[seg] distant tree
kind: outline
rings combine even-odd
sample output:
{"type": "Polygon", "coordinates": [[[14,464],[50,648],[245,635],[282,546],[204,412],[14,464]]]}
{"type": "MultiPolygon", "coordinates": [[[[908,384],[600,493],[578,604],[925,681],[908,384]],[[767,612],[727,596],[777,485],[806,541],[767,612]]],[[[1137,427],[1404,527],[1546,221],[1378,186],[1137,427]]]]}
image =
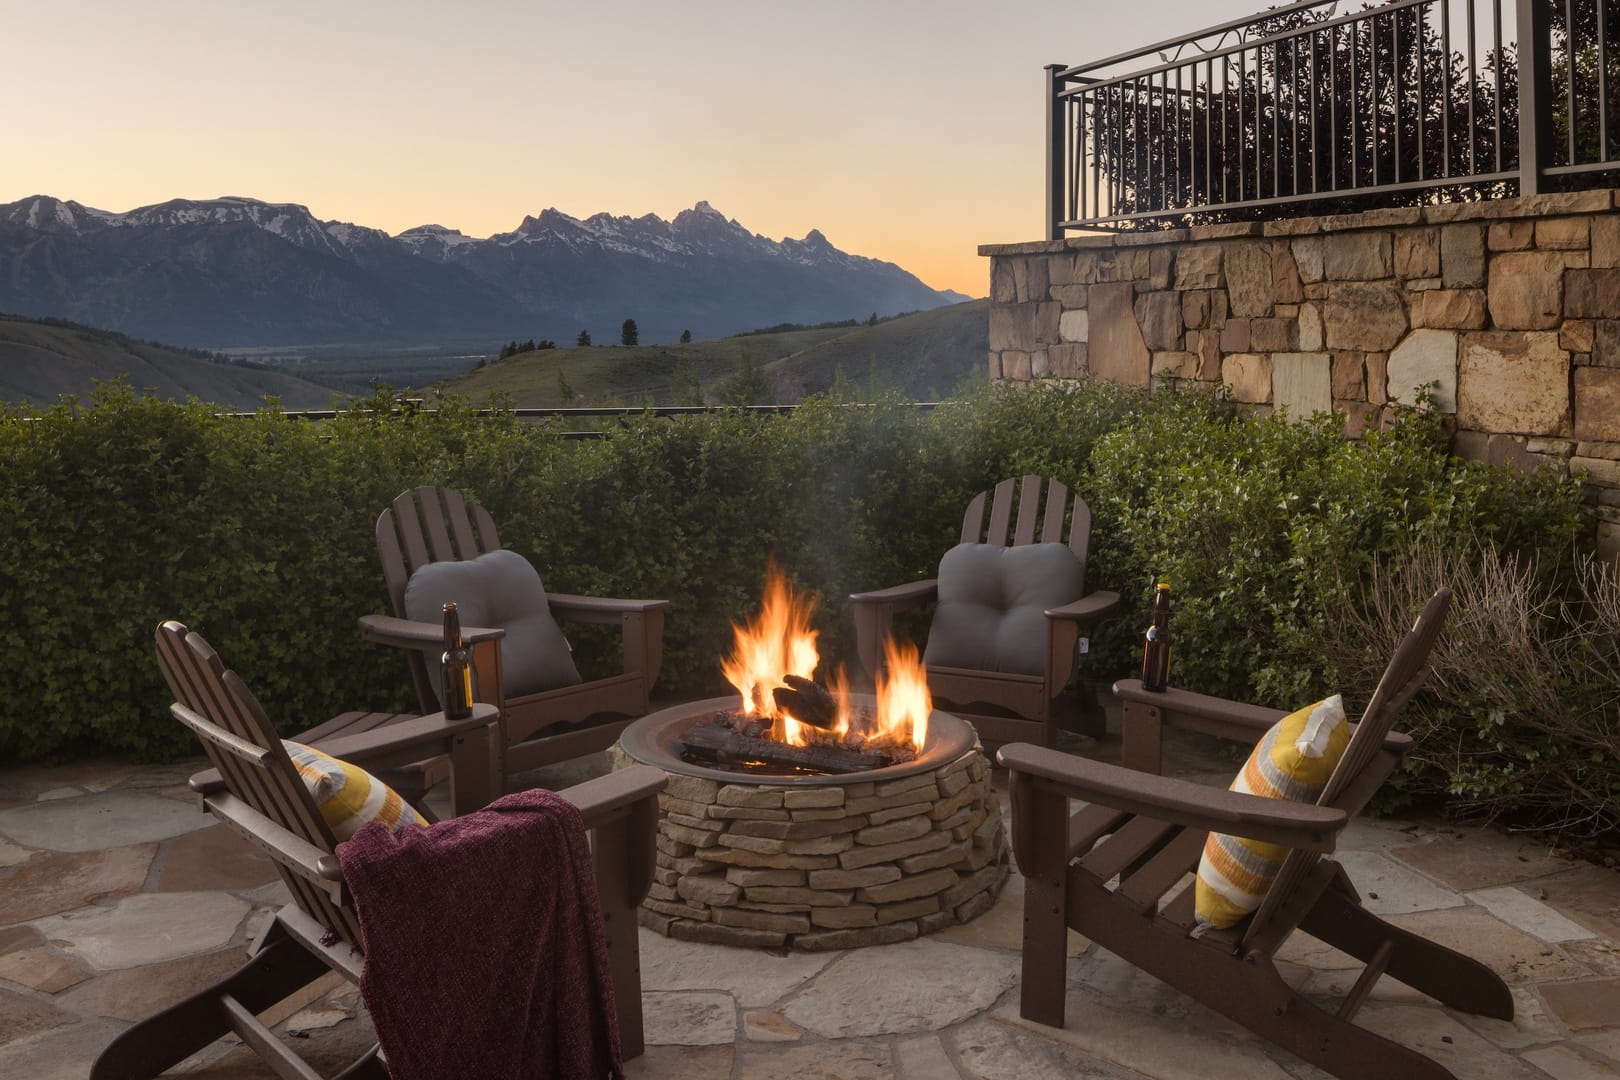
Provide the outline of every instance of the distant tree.
{"type": "Polygon", "coordinates": [[[692,339],[691,331],[688,329],[683,331],[680,337],[680,343],[684,345],[690,343],[692,339]]]}
{"type": "Polygon", "coordinates": [[[866,323],[867,326],[876,326],[879,320],[877,314],[874,310],[869,317],[866,323]]]}
{"type": "Polygon", "coordinates": [[[542,339],[534,346],[538,350],[556,349],[555,342],[549,339],[542,339]]]}
{"type": "Polygon", "coordinates": [[[638,328],[634,319],[625,319],[622,325],[621,334],[621,344],[626,347],[635,347],[638,343],[638,328]]]}
{"type": "Polygon", "coordinates": [[[587,329],[581,329],[576,340],[576,347],[589,347],[591,344],[591,337],[587,329]]]}
{"type": "Polygon", "coordinates": [[[563,371],[559,368],[557,375],[559,402],[560,406],[569,406],[575,404],[576,396],[563,371]]]}
{"type": "Polygon", "coordinates": [[[736,405],[769,404],[771,400],[771,386],[768,377],[749,352],[745,351],[739,360],[736,372],[725,384],[722,395],[727,404],[736,405]]]}

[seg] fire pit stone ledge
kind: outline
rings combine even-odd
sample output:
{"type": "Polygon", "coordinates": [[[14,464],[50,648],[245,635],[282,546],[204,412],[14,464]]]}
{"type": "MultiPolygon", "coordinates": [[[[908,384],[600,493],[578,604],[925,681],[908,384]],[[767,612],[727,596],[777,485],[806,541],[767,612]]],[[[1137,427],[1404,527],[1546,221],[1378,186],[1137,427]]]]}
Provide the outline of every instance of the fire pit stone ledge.
{"type": "MultiPolygon", "coordinates": [[[[999,797],[990,784],[990,766],[968,726],[951,716],[949,721],[967,728],[966,749],[929,768],[890,779],[854,780],[843,776],[809,787],[800,776],[785,784],[739,776],[734,783],[678,772],[680,763],[654,762],[672,774],[660,797],[655,879],[640,912],[641,923],[669,937],[727,945],[819,951],[906,941],[977,917],[992,906],[1009,871],[999,797]]],[[[615,746],[615,765],[637,760],[615,746]]]]}

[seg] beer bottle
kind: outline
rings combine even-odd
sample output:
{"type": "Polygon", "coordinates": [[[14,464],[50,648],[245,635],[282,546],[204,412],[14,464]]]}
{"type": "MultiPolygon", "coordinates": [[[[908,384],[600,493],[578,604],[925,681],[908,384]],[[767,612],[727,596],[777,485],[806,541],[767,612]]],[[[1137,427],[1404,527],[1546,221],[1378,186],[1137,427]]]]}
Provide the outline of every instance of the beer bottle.
{"type": "Polygon", "coordinates": [[[1169,583],[1161,580],[1157,585],[1151,613],[1151,622],[1145,634],[1141,680],[1143,688],[1150,691],[1163,691],[1167,689],[1171,660],[1171,638],[1169,626],[1169,583]]]}
{"type": "Polygon", "coordinates": [[[473,700],[472,673],[469,654],[463,641],[456,603],[447,601],[443,606],[444,618],[444,651],[442,655],[442,679],[441,708],[448,719],[462,719],[470,715],[473,700]]]}

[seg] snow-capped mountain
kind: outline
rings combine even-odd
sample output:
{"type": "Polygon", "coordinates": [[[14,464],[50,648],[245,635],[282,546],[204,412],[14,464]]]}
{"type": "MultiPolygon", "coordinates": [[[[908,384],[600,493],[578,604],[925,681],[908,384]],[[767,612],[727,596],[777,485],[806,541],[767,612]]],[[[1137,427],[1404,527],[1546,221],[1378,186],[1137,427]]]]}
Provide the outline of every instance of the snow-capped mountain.
{"type": "Polygon", "coordinates": [[[599,214],[580,220],[552,208],[524,219],[515,230],[481,240],[439,225],[422,225],[395,236],[357,224],[318,220],[306,207],[237,197],[170,201],[117,214],[42,195],[0,206],[0,311],[33,316],[54,315],[139,336],[201,346],[549,337],[569,341],[583,328],[602,341],[613,340],[623,319],[636,319],[643,342],[672,341],[685,329],[702,338],[783,322],[814,322],[935,307],[962,297],[935,291],[896,265],[842,252],[814,229],[801,240],[772,241],[702,202],[671,220],[599,214]]]}

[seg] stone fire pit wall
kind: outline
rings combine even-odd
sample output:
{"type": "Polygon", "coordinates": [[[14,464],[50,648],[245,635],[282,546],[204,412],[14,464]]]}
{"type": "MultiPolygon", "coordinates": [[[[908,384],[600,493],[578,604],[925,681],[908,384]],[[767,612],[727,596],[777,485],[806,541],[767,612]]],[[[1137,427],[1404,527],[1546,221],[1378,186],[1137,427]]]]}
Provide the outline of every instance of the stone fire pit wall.
{"type": "Polygon", "coordinates": [[[938,769],[883,782],[831,782],[813,787],[723,782],[672,774],[661,799],[655,882],[641,912],[642,923],[670,937],[739,946],[827,950],[905,941],[971,919],[991,907],[1009,870],[999,797],[990,784],[988,762],[977,748],[938,769]]]}

